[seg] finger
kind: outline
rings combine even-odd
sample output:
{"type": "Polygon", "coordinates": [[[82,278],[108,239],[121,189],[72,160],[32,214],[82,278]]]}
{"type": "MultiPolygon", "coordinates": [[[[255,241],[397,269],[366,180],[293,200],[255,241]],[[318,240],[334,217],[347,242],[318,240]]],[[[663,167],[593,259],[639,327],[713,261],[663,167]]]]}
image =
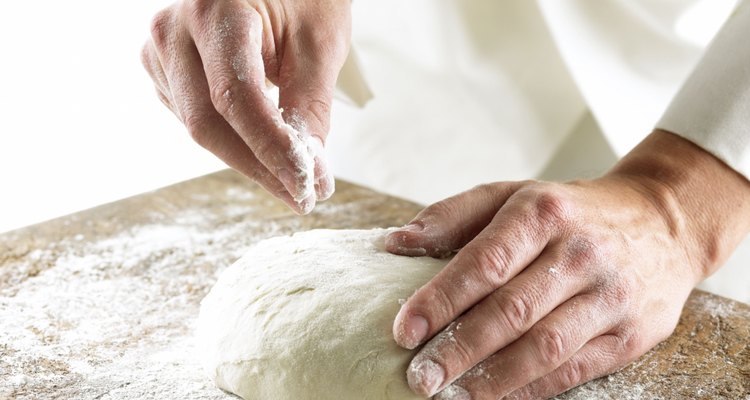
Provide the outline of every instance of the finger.
{"type": "Polygon", "coordinates": [[[323,143],[319,137],[314,136],[311,141],[313,149],[313,154],[315,154],[315,189],[317,200],[322,201],[329,199],[333,194],[335,190],[335,181],[331,171],[328,166],[327,158],[325,156],[325,151],[323,143]]]}
{"type": "Polygon", "coordinates": [[[315,179],[316,191],[320,199],[331,197],[334,189],[332,176],[327,166],[323,145],[330,129],[330,113],[334,90],[339,72],[345,61],[348,44],[340,39],[342,35],[337,32],[327,32],[318,27],[308,27],[302,26],[298,37],[288,45],[282,58],[284,62],[280,68],[278,81],[279,87],[279,105],[283,112],[285,121],[298,131],[308,134],[317,139],[314,153],[316,169],[315,179]]]}
{"type": "Polygon", "coordinates": [[[489,224],[497,211],[516,190],[520,187],[523,183],[499,183],[479,186],[436,203],[424,209],[406,226],[389,234],[386,238],[386,247],[388,251],[399,255],[445,257],[464,246],[489,224]]]}
{"type": "MultiPolygon", "coordinates": [[[[307,213],[314,207],[314,202],[305,201],[299,202],[292,198],[285,188],[256,157],[234,130],[214,108],[208,96],[209,90],[199,55],[189,39],[182,37],[177,32],[161,30],[160,41],[173,43],[174,52],[165,56],[162,61],[166,79],[175,95],[173,105],[175,110],[196,142],[217,156],[230,166],[260,184],[263,188],[283,201],[298,213],[307,213]]],[[[164,23],[164,27],[170,26],[164,23]]]]}
{"type": "Polygon", "coordinates": [[[594,379],[614,372],[623,366],[635,360],[639,355],[633,342],[627,341],[617,334],[605,334],[591,340],[578,352],[551,373],[513,392],[506,397],[510,399],[544,399],[552,397],[594,379]]]}
{"type": "Polygon", "coordinates": [[[578,352],[592,338],[597,337],[612,329],[617,322],[607,316],[609,306],[594,294],[583,294],[570,299],[538,323],[519,339],[479,364],[445,389],[446,395],[438,394],[436,400],[447,399],[450,392],[463,392],[469,394],[472,400],[502,398],[511,392],[528,384],[552,372],[578,352]]]}
{"type": "Polygon", "coordinates": [[[262,17],[244,2],[234,0],[223,2],[213,2],[211,7],[206,7],[204,2],[198,2],[203,8],[198,7],[190,12],[200,23],[192,24],[193,30],[192,35],[201,58],[209,88],[210,97],[215,108],[239,135],[257,158],[275,177],[281,181],[295,200],[311,199],[315,202],[314,183],[314,156],[309,146],[309,137],[294,129],[284,121],[278,108],[264,93],[266,79],[262,55],[263,23],[262,17]]]}
{"type": "Polygon", "coordinates": [[[407,371],[408,384],[416,393],[430,397],[478,363],[514,341],[525,333],[537,322],[557,307],[587,287],[589,283],[572,273],[568,264],[572,259],[553,245],[520,274],[472,308],[427,343],[413,359],[407,371]]]}
{"type": "Polygon", "coordinates": [[[155,85],[159,93],[171,102],[171,97],[167,78],[160,61],[157,53],[152,42],[148,41],[143,47],[141,53],[141,59],[142,63],[155,85]]]}
{"type": "Polygon", "coordinates": [[[155,90],[157,94],[157,96],[162,103],[163,104],[179,118],[179,116],[177,112],[170,99],[163,93],[159,87],[155,85],[155,90]]]}
{"type": "Polygon", "coordinates": [[[394,323],[393,332],[396,343],[411,350],[442,329],[472,306],[504,284],[536,259],[552,238],[562,229],[563,213],[563,202],[546,193],[540,195],[530,192],[517,192],[506,202],[487,227],[461,250],[445,268],[407,300],[399,312],[394,323]]]}

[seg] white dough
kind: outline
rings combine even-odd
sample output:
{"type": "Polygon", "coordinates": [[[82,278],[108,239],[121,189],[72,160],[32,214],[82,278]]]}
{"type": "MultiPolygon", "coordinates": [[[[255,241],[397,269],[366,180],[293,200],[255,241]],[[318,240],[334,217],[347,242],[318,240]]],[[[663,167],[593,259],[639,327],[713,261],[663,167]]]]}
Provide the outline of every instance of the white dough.
{"type": "Polygon", "coordinates": [[[400,307],[399,300],[406,298],[438,272],[447,262],[426,257],[412,258],[393,255],[384,251],[384,237],[388,230],[316,230],[294,234],[290,237],[277,237],[260,242],[224,272],[202,303],[197,332],[202,364],[218,387],[247,399],[302,400],[346,400],[419,399],[407,386],[405,372],[414,352],[398,347],[392,337],[392,323],[400,307]]]}

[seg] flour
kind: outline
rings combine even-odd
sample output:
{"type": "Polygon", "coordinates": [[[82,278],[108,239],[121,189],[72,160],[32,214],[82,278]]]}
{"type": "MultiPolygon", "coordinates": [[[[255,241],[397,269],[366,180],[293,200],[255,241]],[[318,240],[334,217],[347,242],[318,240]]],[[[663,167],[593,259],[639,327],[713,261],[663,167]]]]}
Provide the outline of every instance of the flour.
{"type": "MultiPolygon", "coordinates": [[[[212,218],[233,218],[249,211],[246,207],[231,204],[220,217],[200,209],[188,209],[167,220],[137,226],[117,235],[95,239],[76,232],[58,242],[28,252],[18,263],[0,271],[0,322],[3,331],[0,342],[0,398],[36,399],[53,398],[144,398],[155,387],[172,388],[159,394],[167,398],[225,398],[202,375],[196,360],[191,356],[196,350],[191,334],[199,300],[205,295],[218,272],[240,257],[252,242],[257,241],[249,232],[265,235],[289,231],[273,223],[248,221],[225,225],[219,229],[209,229],[212,218]]],[[[226,196],[241,198],[253,197],[247,191],[236,191],[226,196]]],[[[155,222],[163,218],[155,214],[155,222]]]]}
{"type": "MultiPolygon", "coordinates": [[[[264,68],[260,52],[262,48],[263,28],[262,24],[255,21],[249,24],[250,30],[246,41],[252,45],[243,51],[232,51],[229,59],[225,60],[231,67],[238,81],[253,85],[267,85],[262,92],[265,98],[265,102],[262,106],[268,107],[275,114],[273,120],[275,128],[286,134],[289,141],[289,150],[286,155],[295,169],[289,172],[295,175],[297,185],[291,194],[294,200],[300,207],[300,213],[305,214],[311,212],[315,205],[315,201],[304,201],[315,194],[315,156],[322,158],[321,146],[317,146],[316,140],[312,138],[308,131],[306,122],[294,109],[287,113],[286,119],[282,117],[283,109],[278,108],[278,93],[277,88],[267,81],[255,82],[251,81],[253,71],[261,73],[264,68]]],[[[237,39],[233,37],[235,33],[233,28],[248,25],[248,21],[253,21],[250,10],[242,13],[226,16],[216,28],[216,42],[224,52],[237,39]]],[[[234,112],[233,93],[228,89],[223,95],[229,103],[230,113],[234,112]]],[[[332,181],[332,176],[326,173],[325,178],[332,181]]]]}
{"type": "MultiPolygon", "coordinates": [[[[293,194],[293,199],[298,203],[315,194],[314,190],[315,170],[315,156],[316,148],[314,144],[314,140],[308,132],[306,123],[296,112],[290,111],[288,119],[288,123],[280,123],[281,127],[287,132],[290,142],[289,159],[293,162],[297,169],[298,186],[295,194],[293,194]]],[[[302,210],[303,214],[309,213],[314,205],[313,201],[308,210],[302,210]]]]}

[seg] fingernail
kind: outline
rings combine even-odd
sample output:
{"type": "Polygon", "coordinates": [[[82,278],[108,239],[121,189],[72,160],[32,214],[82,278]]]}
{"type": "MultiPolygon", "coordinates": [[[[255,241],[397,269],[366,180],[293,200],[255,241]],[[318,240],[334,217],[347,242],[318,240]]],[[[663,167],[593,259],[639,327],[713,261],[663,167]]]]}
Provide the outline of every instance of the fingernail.
{"type": "Polygon", "coordinates": [[[297,203],[298,207],[298,210],[301,215],[306,215],[310,213],[314,208],[316,203],[315,199],[315,195],[311,195],[309,196],[303,200],[297,203]]]}
{"type": "Polygon", "coordinates": [[[471,395],[463,388],[459,386],[455,385],[450,385],[437,394],[434,399],[437,400],[471,400],[471,395]]]}
{"type": "Polygon", "coordinates": [[[319,178],[316,184],[316,191],[319,201],[327,200],[332,196],[335,190],[335,182],[333,178],[330,174],[326,174],[319,178]]]}
{"type": "Polygon", "coordinates": [[[411,315],[404,322],[401,330],[400,341],[402,346],[410,350],[416,348],[425,338],[428,332],[428,322],[424,317],[417,315],[411,315]]]}
{"type": "Polygon", "coordinates": [[[291,196],[296,200],[298,195],[299,188],[298,181],[295,177],[289,170],[284,168],[278,171],[278,178],[282,183],[291,196]]]}
{"type": "Polygon", "coordinates": [[[407,380],[409,385],[415,393],[432,396],[443,382],[445,378],[445,371],[440,365],[429,359],[424,359],[415,364],[414,361],[408,370],[407,375],[407,380]]]}

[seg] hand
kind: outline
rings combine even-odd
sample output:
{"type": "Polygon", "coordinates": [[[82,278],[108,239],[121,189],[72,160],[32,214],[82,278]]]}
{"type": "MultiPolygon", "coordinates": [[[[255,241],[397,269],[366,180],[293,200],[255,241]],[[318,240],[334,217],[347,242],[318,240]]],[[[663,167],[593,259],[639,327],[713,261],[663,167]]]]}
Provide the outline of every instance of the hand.
{"type": "Polygon", "coordinates": [[[335,182],[326,167],[323,146],[329,128],[330,110],[335,82],[346,57],[350,34],[350,0],[297,1],[263,0],[184,0],[160,12],[154,17],[151,28],[152,38],[143,48],[142,61],[154,82],[160,99],[186,126],[195,141],[284,201],[300,214],[310,212],[317,201],[331,197],[335,182]],[[280,87],[278,108],[265,94],[266,79],[280,87]]]}
{"type": "Polygon", "coordinates": [[[481,186],[426,208],[409,225],[387,236],[388,251],[405,255],[444,256],[461,249],[444,269],[406,301],[396,318],[393,331],[397,344],[412,349],[426,342],[407,368],[408,383],[417,394],[443,399],[546,398],[613,371],[634,360],[671,334],[690,291],[700,281],[717,268],[750,229],[750,182],[700,148],[668,132],[655,132],[611,171],[599,179],[561,184],[534,182],[500,183],[481,186]]]}

